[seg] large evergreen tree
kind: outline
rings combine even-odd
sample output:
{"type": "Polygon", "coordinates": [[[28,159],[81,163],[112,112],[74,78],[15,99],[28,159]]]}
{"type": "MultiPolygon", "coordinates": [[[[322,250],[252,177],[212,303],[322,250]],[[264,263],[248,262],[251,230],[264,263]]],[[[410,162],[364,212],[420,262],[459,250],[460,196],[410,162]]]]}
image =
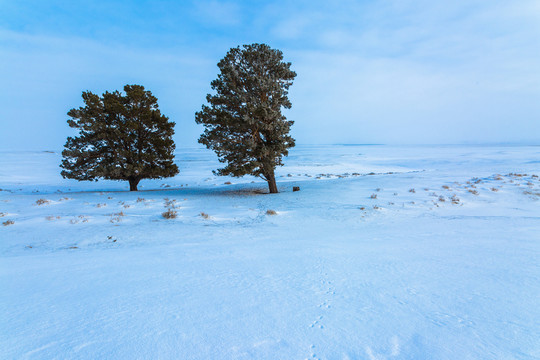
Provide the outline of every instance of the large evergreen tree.
{"type": "Polygon", "coordinates": [[[151,179],[175,176],[178,172],[178,168],[173,162],[175,145],[172,139],[175,123],[160,113],[156,97],[139,85],[126,85],[124,89],[125,95],[118,91],[104,93],[101,97],[88,91],[82,93],[85,106],[77,109],[71,109],[67,114],[72,118],[68,120],[69,126],[78,130],[79,134],[75,137],[68,137],[65,147],[61,166],[64,170],[60,173],[63,177],[79,180],[96,180],[100,178],[111,180],[129,180],[130,191],[137,191],[137,185],[141,179],[151,179]]]}
{"type": "Polygon", "coordinates": [[[220,161],[228,165],[214,172],[219,175],[228,175],[239,177],[247,174],[261,177],[268,182],[270,194],[278,192],[274,174],[276,166],[283,166],[282,157],[288,155],[288,148],[295,146],[294,139],[288,134],[293,121],[288,121],[280,110],[291,108],[291,103],[287,97],[289,88],[297,74],[290,69],[291,63],[283,61],[283,53],[279,50],[273,49],[265,44],[252,44],[230,49],[226,55],[218,64],[220,71],[216,80],[211,82],[211,88],[215,91],[214,95],[209,94],[206,98],[209,105],[203,105],[202,110],[196,113],[196,123],[205,125],[205,130],[198,141],[217,153],[220,161]]]}

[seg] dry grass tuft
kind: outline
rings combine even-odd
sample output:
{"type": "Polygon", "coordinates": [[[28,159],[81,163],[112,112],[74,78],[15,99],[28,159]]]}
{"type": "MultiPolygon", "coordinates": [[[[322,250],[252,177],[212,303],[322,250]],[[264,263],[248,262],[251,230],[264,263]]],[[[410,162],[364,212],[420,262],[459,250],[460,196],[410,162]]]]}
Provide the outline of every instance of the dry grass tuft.
{"type": "Polygon", "coordinates": [[[96,204],[97,209],[98,208],[105,207],[108,205],[105,203],[100,203],[96,204]]]}
{"type": "Polygon", "coordinates": [[[49,221],[58,220],[62,217],[59,216],[47,216],[46,219],[47,220],[49,221]]]}
{"type": "Polygon", "coordinates": [[[499,190],[498,188],[493,187],[492,186],[491,191],[496,192],[500,191],[499,190]]]}
{"type": "Polygon", "coordinates": [[[136,201],[137,203],[144,202],[147,200],[144,198],[138,197],[136,201]]]}
{"type": "Polygon", "coordinates": [[[201,212],[200,215],[202,217],[205,219],[209,219],[210,217],[207,213],[201,212]]]}
{"type": "Polygon", "coordinates": [[[123,212],[124,211],[121,211],[117,213],[114,213],[110,215],[111,217],[109,221],[114,224],[115,223],[119,223],[125,215],[123,212]]]}
{"type": "Polygon", "coordinates": [[[173,209],[177,207],[177,200],[175,199],[170,200],[169,198],[164,198],[164,207],[170,208],[174,208],[173,209]]]}
{"type": "MultiPolygon", "coordinates": [[[[223,183],[226,185],[230,185],[233,184],[229,181],[223,183]]],[[[289,174],[289,176],[293,176],[291,175],[289,174]]]]}
{"type": "Polygon", "coordinates": [[[412,193],[416,193],[415,189],[413,188],[412,188],[408,190],[410,191],[408,192],[412,193]]]}
{"type": "Polygon", "coordinates": [[[447,185],[443,185],[442,188],[446,190],[449,190],[451,188],[447,185]]]}
{"type": "Polygon", "coordinates": [[[7,215],[7,213],[0,212],[0,217],[3,217],[7,215]]]}
{"type": "Polygon", "coordinates": [[[443,197],[445,196],[439,196],[438,201],[440,202],[444,202],[447,200],[443,197]]]}
{"type": "Polygon", "coordinates": [[[452,203],[455,204],[459,204],[460,200],[457,196],[458,195],[454,194],[453,195],[451,198],[452,203]]]}
{"type": "Polygon", "coordinates": [[[177,218],[177,211],[174,210],[169,208],[169,209],[161,214],[163,218],[168,219],[173,219],[177,218]]]}
{"type": "Polygon", "coordinates": [[[269,210],[266,211],[266,215],[277,215],[277,212],[274,210],[269,209],[269,210]]]}
{"type": "Polygon", "coordinates": [[[81,222],[85,223],[89,221],[88,220],[84,215],[79,215],[79,216],[70,220],[70,224],[76,224],[80,222],[81,222]]]}
{"type": "Polygon", "coordinates": [[[377,199],[377,194],[373,194],[369,197],[372,199],[377,199]]]}
{"type": "Polygon", "coordinates": [[[50,200],[43,199],[40,199],[36,200],[36,205],[40,206],[39,205],[49,204],[50,202],[50,200]]]}
{"type": "Polygon", "coordinates": [[[478,191],[473,189],[469,189],[468,192],[473,194],[474,195],[479,195],[479,192],[478,191]]]}
{"type": "Polygon", "coordinates": [[[8,220],[2,223],[4,225],[2,226],[7,226],[15,224],[14,223],[14,221],[12,220],[8,220]]]}

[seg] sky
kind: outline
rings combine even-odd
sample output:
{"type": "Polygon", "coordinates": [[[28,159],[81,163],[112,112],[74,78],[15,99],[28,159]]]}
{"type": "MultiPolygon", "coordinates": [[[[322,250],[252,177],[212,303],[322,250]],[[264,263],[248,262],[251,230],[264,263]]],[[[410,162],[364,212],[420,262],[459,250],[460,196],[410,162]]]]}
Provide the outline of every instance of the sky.
{"type": "Polygon", "coordinates": [[[201,107],[218,72],[217,63],[231,47],[252,43],[264,43],[281,50],[298,75],[289,93],[293,108],[284,112],[288,119],[296,121],[291,132],[299,144],[491,144],[495,143],[540,144],[540,0],[461,0],[271,1],[124,1],[0,0],[0,150],[61,150],[67,137],[76,134],[66,124],[68,110],[82,105],[81,92],[87,90],[100,94],[106,91],[121,90],[125,84],[142,84],[156,96],[162,113],[176,123],[176,147],[195,147],[203,126],[195,124],[194,115],[201,107]]]}

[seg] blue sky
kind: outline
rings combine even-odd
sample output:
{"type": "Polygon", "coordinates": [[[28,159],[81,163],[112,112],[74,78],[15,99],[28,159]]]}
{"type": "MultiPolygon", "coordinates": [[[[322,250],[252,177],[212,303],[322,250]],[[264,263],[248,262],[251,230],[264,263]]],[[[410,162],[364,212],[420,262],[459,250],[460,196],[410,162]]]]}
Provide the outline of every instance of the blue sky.
{"type": "Polygon", "coordinates": [[[0,0],[0,150],[61,149],[71,131],[66,123],[68,109],[82,105],[81,92],[86,89],[98,93],[122,88],[126,84],[142,84],[157,96],[163,113],[176,121],[176,146],[195,146],[202,128],[194,123],[194,114],[201,106],[217,73],[216,65],[229,48],[246,43],[263,42],[282,50],[298,75],[289,95],[294,107],[285,114],[295,122],[293,134],[299,144],[332,143],[446,144],[451,143],[540,143],[540,2],[536,0],[489,1],[314,1],[60,1],[0,0]]]}

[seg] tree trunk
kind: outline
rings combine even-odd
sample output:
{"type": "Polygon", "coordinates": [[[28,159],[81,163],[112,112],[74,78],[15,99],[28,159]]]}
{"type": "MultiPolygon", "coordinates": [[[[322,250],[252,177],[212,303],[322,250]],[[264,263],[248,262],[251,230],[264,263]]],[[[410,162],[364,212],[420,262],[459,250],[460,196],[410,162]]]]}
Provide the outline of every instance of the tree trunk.
{"type": "Polygon", "coordinates": [[[273,168],[272,170],[270,170],[266,177],[267,179],[268,184],[270,193],[278,193],[278,189],[276,183],[275,176],[273,168]]]}
{"type": "Polygon", "coordinates": [[[138,191],[137,186],[140,181],[140,179],[136,178],[130,178],[128,179],[130,187],[130,191],[138,191]]]}

